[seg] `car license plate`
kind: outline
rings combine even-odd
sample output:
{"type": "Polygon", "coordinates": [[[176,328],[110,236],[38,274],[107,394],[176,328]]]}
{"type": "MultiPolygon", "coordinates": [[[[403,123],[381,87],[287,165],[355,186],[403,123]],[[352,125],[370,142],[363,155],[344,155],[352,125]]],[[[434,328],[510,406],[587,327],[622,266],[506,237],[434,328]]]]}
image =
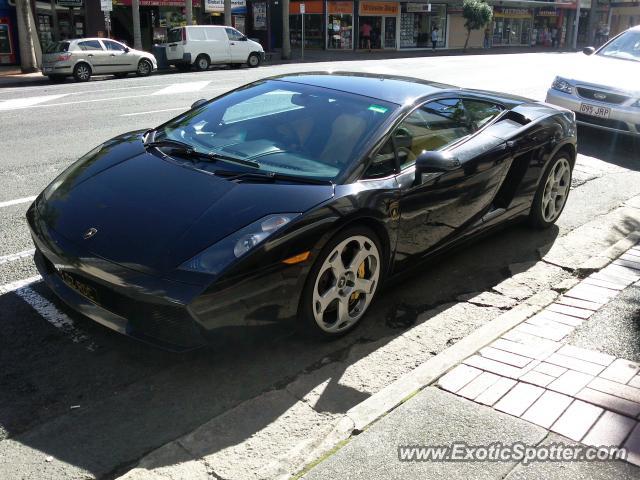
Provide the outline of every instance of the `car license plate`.
{"type": "Polygon", "coordinates": [[[580,112],[588,115],[600,118],[609,118],[611,110],[607,107],[588,104],[582,103],[580,106],[580,112]]]}
{"type": "Polygon", "coordinates": [[[64,282],[67,285],[91,301],[97,304],[97,294],[96,289],[78,280],[73,276],[63,271],[58,271],[59,276],[64,282]]]}
{"type": "Polygon", "coordinates": [[[53,68],[51,67],[44,67],[43,70],[44,73],[52,72],[53,70],[53,68]]]}

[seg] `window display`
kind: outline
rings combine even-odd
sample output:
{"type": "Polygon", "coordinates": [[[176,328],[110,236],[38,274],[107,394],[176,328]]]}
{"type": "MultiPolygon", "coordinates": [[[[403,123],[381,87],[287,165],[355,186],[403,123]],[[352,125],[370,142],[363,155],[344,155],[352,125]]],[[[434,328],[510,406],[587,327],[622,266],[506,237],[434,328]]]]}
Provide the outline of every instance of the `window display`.
{"type": "Polygon", "coordinates": [[[437,47],[444,47],[446,42],[446,5],[431,4],[423,3],[402,3],[401,8],[400,31],[400,48],[426,48],[432,46],[431,37],[433,31],[437,28],[437,47]]]}
{"type": "Polygon", "coordinates": [[[327,48],[332,49],[345,49],[349,50],[353,49],[353,2],[331,1],[327,3],[327,48]]]}

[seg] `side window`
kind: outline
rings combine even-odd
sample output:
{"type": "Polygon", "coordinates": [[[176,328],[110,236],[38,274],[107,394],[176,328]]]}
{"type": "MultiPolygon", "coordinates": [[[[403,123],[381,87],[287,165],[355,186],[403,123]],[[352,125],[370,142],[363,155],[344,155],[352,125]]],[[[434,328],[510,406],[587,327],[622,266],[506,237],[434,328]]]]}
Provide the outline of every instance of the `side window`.
{"type": "Polygon", "coordinates": [[[81,41],[77,44],[80,50],[88,51],[91,50],[103,50],[102,46],[98,40],[88,40],[86,41],[81,41]]]}
{"type": "Polygon", "coordinates": [[[471,126],[475,131],[481,128],[502,112],[504,109],[502,106],[492,103],[479,100],[465,99],[463,101],[471,126]]]}
{"type": "Polygon", "coordinates": [[[108,51],[112,51],[123,52],[125,51],[125,47],[122,45],[116,42],[109,40],[102,40],[103,43],[108,51]]]}
{"type": "Polygon", "coordinates": [[[460,99],[438,99],[427,103],[412,112],[396,129],[394,133],[398,157],[402,168],[412,165],[418,156],[424,151],[438,150],[450,144],[471,133],[472,131],[465,113],[464,106],[460,99]]]}
{"type": "Polygon", "coordinates": [[[195,27],[191,27],[187,29],[188,33],[188,40],[193,41],[205,41],[206,39],[205,32],[205,28],[195,27]]]}
{"type": "Polygon", "coordinates": [[[242,37],[243,39],[244,35],[238,31],[232,28],[225,28],[229,40],[232,41],[239,41],[242,37]]]}
{"type": "Polygon", "coordinates": [[[392,140],[390,137],[373,158],[372,162],[362,178],[368,179],[381,178],[394,174],[396,170],[396,159],[392,140]]]}

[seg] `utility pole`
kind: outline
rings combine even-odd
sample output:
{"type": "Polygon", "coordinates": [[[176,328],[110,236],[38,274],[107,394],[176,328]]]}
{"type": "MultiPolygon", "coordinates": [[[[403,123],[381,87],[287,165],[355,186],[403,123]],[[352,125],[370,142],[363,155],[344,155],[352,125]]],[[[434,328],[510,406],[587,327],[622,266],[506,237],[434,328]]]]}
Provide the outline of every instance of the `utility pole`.
{"type": "Polygon", "coordinates": [[[19,47],[21,62],[21,69],[23,73],[30,73],[37,72],[38,68],[36,52],[36,43],[38,40],[35,36],[35,31],[34,22],[32,14],[30,0],[16,0],[16,13],[19,38],[19,47]]]}
{"type": "Polygon", "coordinates": [[[227,26],[232,26],[232,17],[231,13],[232,7],[231,0],[224,0],[224,24],[227,26]]]}
{"type": "Polygon", "coordinates": [[[142,50],[142,45],[140,23],[140,19],[139,0],[132,0],[132,13],[133,27],[134,45],[134,49],[142,50]]]}
{"type": "Polygon", "coordinates": [[[185,0],[185,9],[186,21],[186,25],[192,25],[193,23],[193,0],[185,0]]]}
{"type": "Polygon", "coordinates": [[[283,34],[282,43],[282,59],[291,59],[290,27],[289,22],[290,0],[282,0],[282,17],[283,25],[282,30],[283,34]]]}
{"type": "Polygon", "coordinates": [[[60,37],[59,36],[59,30],[57,12],[57,5],[56,0],[51,0],[50,5],[51,3],[52,23],[52,40],[54,41],[58,41],[60,37]]]}
{"type": "Polygon", "coordinates": [[[598,0],[591,0],[591,5],[589,13],[588,23],[587,46],[595,46],[595,36],[598,29],[598,14],[597,10],[598,4],[598,0]]]}
{"type": "Polygon", "coordinates": [[[572,47],[573,49],[577,49],[577,43],[579,24],[580,12],[581,6],[581,2],[580,0],[576,0],[576,5],[574,26],[572,34],[572,47]]]}

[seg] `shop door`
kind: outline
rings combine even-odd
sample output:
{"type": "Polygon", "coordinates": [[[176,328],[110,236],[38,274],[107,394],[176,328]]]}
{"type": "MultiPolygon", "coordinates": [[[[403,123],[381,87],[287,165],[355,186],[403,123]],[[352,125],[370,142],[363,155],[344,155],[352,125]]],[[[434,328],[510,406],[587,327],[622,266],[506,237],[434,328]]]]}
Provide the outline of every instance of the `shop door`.
{"type": "Polygon", "coordinates": [[[388,49],[397,49],[396,40],[396,17],[384,17],[383,31],[384,43],[383,48],[388,49]]]}

